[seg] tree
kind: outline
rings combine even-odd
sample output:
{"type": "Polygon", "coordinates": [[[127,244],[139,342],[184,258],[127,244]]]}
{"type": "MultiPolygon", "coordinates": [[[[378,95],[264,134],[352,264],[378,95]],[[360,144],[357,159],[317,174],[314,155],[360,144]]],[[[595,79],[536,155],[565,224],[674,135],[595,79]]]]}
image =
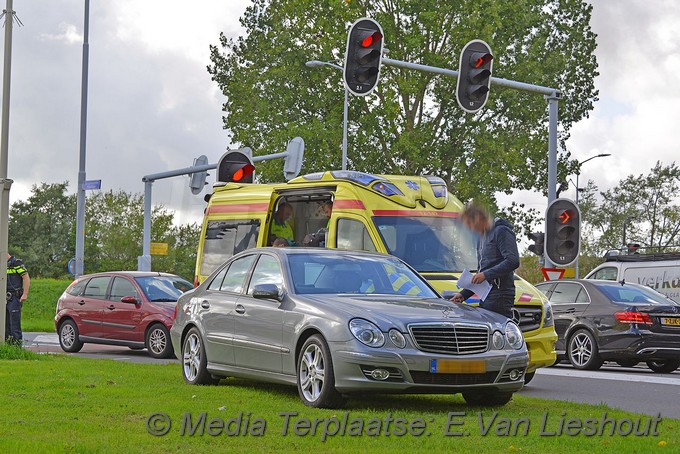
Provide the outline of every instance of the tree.
{"type": "Polygon", "coordinates": [[[647,175],[630,175],[621,181],[612,189],[599,193],[602,202],[598,202],[596,195],[598,188],[591,182],[587,185],[580,207],[584,224],[584,248],[588,253],[602,252],[611,249],[621,249],[623,245],[623,232],[625,223],[627,242],[638,243],[652,251],[662,251],[680,244],[680,208],[677,204],[677,194],[680,187],[680,168],[674,163],[664,166],[658,161],[647,175]]]}
{"type": "Polygon", "coordinates": [[[76,210],[76,195],[67,195],[68,182],[60,183],[32,185],[31,194],[26,201],[18,201],[12,204],[10,211],[9,230],[9,248],[10,252],[21,258],[27,265],[31,276],[48,277],[57,278],[66,275],[68,261],[72,258],[75,247],[75,227],[73,221],[73,215],[76,210]]]}
{"type": "MultiPolygon", "coordinates": [[[[560,105],[561,172],[572,173],[575,166],[563,146],[572,124],[588,115],[597,94],[593,81],[596,75],[595,36],[589,26],[592,7],[583,1],[535,0],[502,0],[442,2],[438,0],[315,1],[307,0],[254,0],[241,19],[246,35],[232,41],[221,34],[219,46],[212,46],[209,72],[226,97],[224,124],[234,141],[253,148],[259,154],[283,151],[289,138],[300,135],[306,141],[305,173],[339,168],[343,102],[341,72],[327,67],[311,69],[304,66],[307,59],[331,60],[342,65],[348,25],[361,16],[370,16],[381,22],[390,58],[448,68],[458,68],[458,55],[464,43],[475,38],[485,39],[495,51],[494,72],[496,76],[561,89],[565,96],[560,105]]],[[[511,193],[514,189],[536,189],[546,192],[547,158],[547,108],[542,96],[492,86],[488,106],[475,115],[464,114],[454,99],[456,79],[383,66],[381,80],[374,95],[350,99],[349,168],[373,173],[436,174],[446,180],[450,190],[463,200],[475,199],[495,205],[495,192],[511,193]]],[[[281,163],[259,164],[258,174],[265,180],[281,180],[281,163]]]]}

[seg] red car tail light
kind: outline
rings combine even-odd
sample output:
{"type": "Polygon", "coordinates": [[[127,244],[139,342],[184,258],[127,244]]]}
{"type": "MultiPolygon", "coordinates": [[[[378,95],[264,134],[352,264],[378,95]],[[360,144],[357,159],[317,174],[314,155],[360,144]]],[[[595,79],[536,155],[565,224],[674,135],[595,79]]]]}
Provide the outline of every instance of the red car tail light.
{"type": "Polygon", "coordinates": [[[622,323],[627,323],[648,324],[652,324],[652,320],[648,314],[635,311],[623,311],[621,312],[616,312],[614,315],[617,320],[622,323]]]}
{"type": "Polygon", "coordinates": [[[176,318],[178,311],[178,307],[179,303],[177,303],[174,308],[173,314],[172,317],[173,321],[177,319],[176,318]]]}

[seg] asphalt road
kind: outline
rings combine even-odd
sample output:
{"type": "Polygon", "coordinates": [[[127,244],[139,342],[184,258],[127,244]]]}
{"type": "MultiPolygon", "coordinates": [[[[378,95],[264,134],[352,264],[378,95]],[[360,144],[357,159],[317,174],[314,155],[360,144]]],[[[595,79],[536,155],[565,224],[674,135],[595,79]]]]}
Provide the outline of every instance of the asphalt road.
{"type": "Polygon", "coordinates": [[[582,371],[565,364],[547,368],[539,369],[531,383],[520,391],[521,395],[566,401],[595,404],[603,403],[611,407],[618,408],[637,413],[680,419],[680,370],[667,374],[656,374],[642,364],[633,368],[623,368],[613,363],[606,363],[599,371],[582,371]]]}
{"type": "MultiPolygon", "coordinates": [[[[149,356],[146,350],[132,350],[126,347],[92,344],[85,344],[80,352],[69,354],[81,357],[117,360],[138,363],[164,364],[171,363],[180,363],[175,359],[155,359],[149,356]]],[[[57,334],[55,333],[24,332],[24,343],[25,347],[31,350],[42,353],[65,353],[60,347],[57,334]]]]}
{"type": "MultiPolygon", "coordinates": [[[[623,368],[612,363],[606,363],[599,371],[581,371],[564,364],[538,370],[532,382],[521,391],[521,395],[581,403],[602,404],[636,413],[680,419],[680,370],[667,374],[658,374],[651,371],[643,364],[633,368],[623,368]]],[[[106,359],[139,363],[165,364],[170,363],[179,363],[177,359],[160,360],[151,358],[144,350],[133,351],[125,347],[85,344],[82,351],[73,355],[82,357],[106,359]]],[[[24,333],[26,348],[36,351],[62,353],[56,333],[24,333]]]]}

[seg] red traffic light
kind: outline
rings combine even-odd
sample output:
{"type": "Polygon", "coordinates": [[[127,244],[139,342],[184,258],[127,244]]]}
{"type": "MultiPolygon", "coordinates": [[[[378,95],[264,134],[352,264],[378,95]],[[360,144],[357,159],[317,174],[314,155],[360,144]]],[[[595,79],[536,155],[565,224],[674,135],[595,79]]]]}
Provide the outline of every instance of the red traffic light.
{"type": "Polygon", "coordinates": [[[245,164],[244,166],[238,169],[232,174],[231,181],[235,182],[239,182],[251,175],[255,169],[254,165],[249,164],[245,164]]]}
{"type": "Polygon", "coordinates": [[[479,68],[489,63],[493,58],[492,54],[487,52],[473,52],[470,58],[471,65],[475,68],[479,68]]]}
{"type": "Polygon", "coordinates": [[[558,217],[558,220],[559,218],[561,224],[566,224],[569,220],[571,217],[568,210],[564,210],[558,217]]]}
{"type": "Polygon", "coordinates": [[[369,35],[362,39],[360,45],[365,48],[369,47],[375,43],[379,42],[383,37],[382,33],[379,31],[375,31],[375,32],[369,35]]]}

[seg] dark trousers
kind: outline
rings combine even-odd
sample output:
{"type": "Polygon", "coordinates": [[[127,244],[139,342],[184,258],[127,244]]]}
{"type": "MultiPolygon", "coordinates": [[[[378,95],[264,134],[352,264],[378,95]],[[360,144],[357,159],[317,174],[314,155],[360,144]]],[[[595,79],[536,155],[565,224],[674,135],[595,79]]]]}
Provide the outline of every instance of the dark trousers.
{"type": "Polygon", "coordinates": [[[492,291],[484,301],[480,302],[480,307],[491,311],[512,319],[512,309],[514,305],[515,294],[510,295],[496,294],[492,291]]]}
{"type": "Polygon", "coordinates": [[[5,342],[10,343],[21,344],[22,339],[21,318],[21,314],[22,304],[19,297],[14,296],[9,300],[7,301],[6,312],[5,335],[5,342]]]}

